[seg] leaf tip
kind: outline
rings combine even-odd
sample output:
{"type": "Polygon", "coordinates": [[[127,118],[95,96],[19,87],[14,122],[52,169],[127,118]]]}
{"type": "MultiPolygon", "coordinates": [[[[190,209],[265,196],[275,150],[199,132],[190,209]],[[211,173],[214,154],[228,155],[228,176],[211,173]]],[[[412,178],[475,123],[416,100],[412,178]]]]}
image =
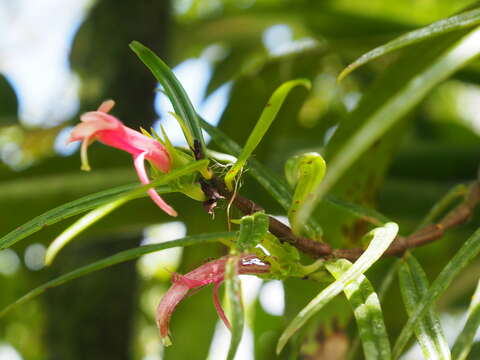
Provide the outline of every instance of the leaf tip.
{"type": "Polygon", "coordinates": [[[129,43],[129,47],[133,50],[135,50],[137,48],[142,46],[142,44],[136,40],[134,40],[129,43]]]}
{"type": "Polygon", "coordinates": [[[284,344],[281,343],[279,339],[279,342],[277,343],[276,350],[276,354],[278,357],[283,349],[284,345],[284,344]]]}
{"type": "Polygon", "coordinates": [[[350,64],[344,69],[343,69],[337,77],[337,83],[338,83],[342,82],[345,77],[346,77],[354,70],[353,65],[354,64],[350,64]]]}

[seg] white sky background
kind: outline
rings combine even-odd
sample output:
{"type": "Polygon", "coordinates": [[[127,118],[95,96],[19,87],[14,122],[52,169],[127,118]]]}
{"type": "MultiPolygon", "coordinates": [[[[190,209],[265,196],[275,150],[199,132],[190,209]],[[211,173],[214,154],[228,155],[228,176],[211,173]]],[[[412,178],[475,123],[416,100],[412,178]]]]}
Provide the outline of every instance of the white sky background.
{"type": "MultiPolygon", "coordinates": [[[[87,0],[0,0],[0,73],[6,76],[16,93],[19,103],[19,117],[23,125],[49,127],[57,125],[71,118],[77,113],[79,105],[78,98],[79,79],[71,71],[68,58],[73,39],[92,1],[87,0]]],[[[174,70],[186,89],[194,105],[202,116],[213,124],[217,124],[223,111],[231,84],[226,84],[215,92],[204,102],[204,93],[211,74],[212,64],[206,56],[197,59],[189,59],[178,65],[174,70]]],[[[184,143],[183,135],[175,121],[167,112],[173,110],[168,100],[159,94],[155,104],[162,123],[174,144],[179,145],[184,143]]],[[[56,145],[57,151],[65,155],[69,154],[76,148],[66,149],[56,145]]],[[[62,140],[67,135],[63,133],[62,140]]]]}
{"type": "Polygon", "coordinates": [[[74,36],[84,17],[84,13],[91,0],[0,0],[0,72],[5,75],[16,91],[20,106],[19,115],[22,122],[28,126],[54,126],[73,116],[78,111],[78,101],[77,97],[78,81],[75,76],[70,70],[68,61],[69,51],[74,36]]]}

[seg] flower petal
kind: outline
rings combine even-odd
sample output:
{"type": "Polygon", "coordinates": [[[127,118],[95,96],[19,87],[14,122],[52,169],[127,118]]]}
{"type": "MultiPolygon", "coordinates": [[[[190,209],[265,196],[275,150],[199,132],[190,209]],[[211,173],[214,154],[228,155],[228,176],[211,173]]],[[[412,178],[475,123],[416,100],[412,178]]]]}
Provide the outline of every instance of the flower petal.
{"type": "Polygon", "coordinates": [[[175,283],[179,283],[186,286],[190,288],[199,287],[203,286],[207,284],[209,284],[204,281],[201,281],[193,279],[191,279],[183,275],[176,273],[175,272],[172,276],[172,282],[175,283]]]}
{"type": "Polygon", "coordinates": [[[213,291],[213,295],[214,305],[216,309],[218,315],[222,321],[223,321],[227,328],[231,330],[231,326],[229,321],[226,316],[220,303],[218,293],[218,289],[221,284],[221,282],[216,282],[214,285],[213,291]]]}
{"type": "MultiPolygon", "coordinates": [[[[145,165],[145,158],[146,152],[143,152],[137,155],[134,155],[134,165],[138,176],[143,185],[149,184],[150,182],[146,172],[145,165]]],[[[153,201],[164,211],[168,214],[172,216],[177,216],[177,212],[164,201],[156,191],[153,187],[147,191],[153,201]]]]}
{"type": "Polygon", "coordinates": [[[97,110],[97,111],[102,112],[108,113],[115,105],[115,101],[111,99],[107,100],[106,100],[103,102],[102,103],[97,110]]]}
{"type": "Polygon", "coordinates": [[[163,297],[160,303],[157,308],[156,317],[156,322],[159,329],[160,335],[165,346],[172,345],[169,337],[169,322],[172,314],[175,308],[178,304],[188,293],[189,289],[187,286],[177,283],[172,285],[168,291],[163,297]]]}

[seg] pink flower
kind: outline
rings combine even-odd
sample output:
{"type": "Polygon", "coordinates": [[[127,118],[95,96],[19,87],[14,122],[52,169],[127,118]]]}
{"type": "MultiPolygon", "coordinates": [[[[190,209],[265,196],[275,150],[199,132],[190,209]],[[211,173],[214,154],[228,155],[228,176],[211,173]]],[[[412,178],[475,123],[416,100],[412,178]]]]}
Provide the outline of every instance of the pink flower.
{"type": "MultiPolygon", "coordinates": [[[[219,316],[228,328],[231,328],[228,320],[220,304],[218,296],[218,288],[224,280],[224,275],[227,256],[222,258],[209,262],[184,275],[174,274],[172,278],[173,284],[164,296],[158,306],[156,316],[156,321],[160,331],[160,335],[165,345],[170,345],[169,332],[169,320],[175,308],[181,300],[187,296],[189,290],[202,287],[209,284],[214,284],[213,291],[213,298],[215,307],[219,316]]],[[[271,267],[268,264],[261,261],[256,255],[250,254],[238,257],[238,274],[258,274],[267,273],[271,267]]]]}
{"type": "MultiPolygon", "coordinates": [[[[145,167],[145,160],[147,160],[156,168],[165,174],[169,171],[171,164],[171,158],[165,147],[156,140],[123,125],[123,123],[116,118],[108,114],[115,104],[113,100],[107,100],[101,104],[97,111],[84,113],[81,117],[81,123],[74,127],[70,136],[69,142],[82,140],[81,152],[82,170],[90,171],[87,154],[87,148],[95,139],[105,144],[125,151],[133,155],[135,169],[142,184],[149,184],[149,179],[145,167]]],[[[177,216],[176,211],[165,202],[152,187],[147,191],[153,201],[163,210],[168,214],[172,216],[177,216]]]]}

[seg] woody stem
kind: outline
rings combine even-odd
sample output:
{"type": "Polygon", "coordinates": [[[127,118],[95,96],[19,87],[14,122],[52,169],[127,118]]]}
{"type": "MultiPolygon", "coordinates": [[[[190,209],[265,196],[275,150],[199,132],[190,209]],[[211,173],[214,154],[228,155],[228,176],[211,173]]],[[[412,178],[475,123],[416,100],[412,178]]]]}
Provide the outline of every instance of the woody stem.
{"type": "MultiPolygon", "coordinates": [[[[474,209],[480,202],[480,182],[476,181],[470,185],[468,193],[464,201],[444,216],[439,222],[427,225],[407,237],[398,236],[384,254],[384,256],[400,256],[409,249],[421,246],[442,238],[445,232],[467,221],[472,214],[474,209]]],[[[344,258],[355,262],[365,250],[361,248],[341,249],[334,249],[330,245],[311,239],[293,234],[291,228],[270,216],[269,219],[269,231],[281,241],[286,242],[294,246],[302,252],[314,258],[322,258],[329,257],[344,258]]],[[[217,178],[213,178],[209,183],[216,192],[227,199],[228,201],[233,199],[233,205],[246,215],[263,210],[263,208],[251,200],[237,193],[234,194],[227,189],[221,180],[217,178]]]]}

